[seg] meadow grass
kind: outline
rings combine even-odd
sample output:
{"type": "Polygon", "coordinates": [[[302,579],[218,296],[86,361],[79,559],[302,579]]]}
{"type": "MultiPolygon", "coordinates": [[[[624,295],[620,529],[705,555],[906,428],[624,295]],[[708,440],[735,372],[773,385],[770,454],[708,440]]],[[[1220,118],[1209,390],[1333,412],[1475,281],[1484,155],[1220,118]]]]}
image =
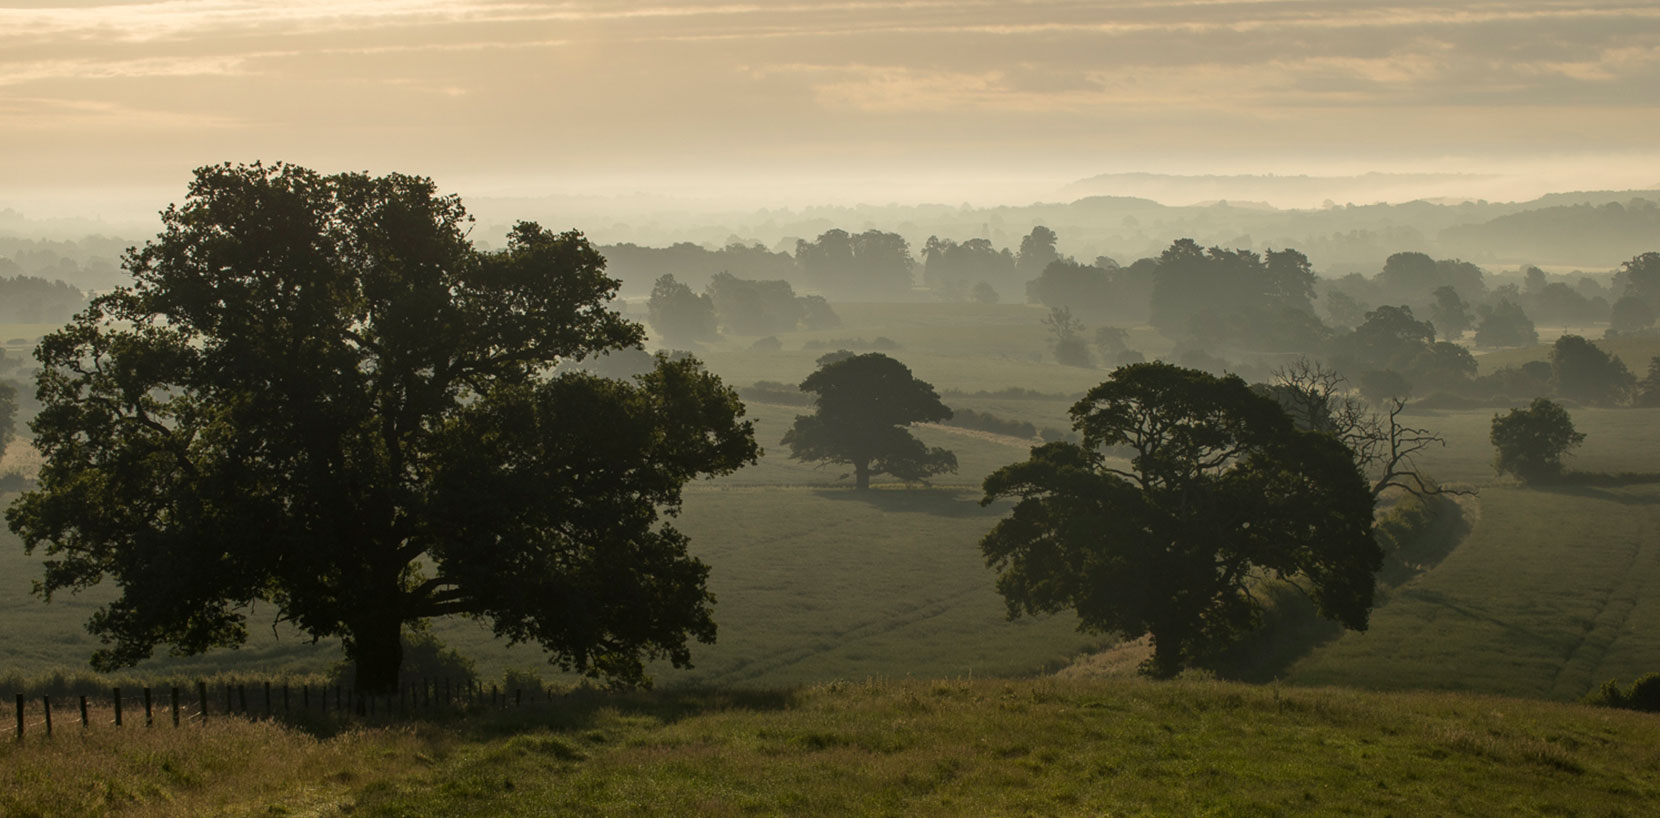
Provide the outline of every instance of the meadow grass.
{"type": "Polygon", "coordinates": [[[1196,681],[1048,680],[843,681],[781,691],[572,692],[549,707],[390,728],[364,728],[318,736],[268,723],[219,722],[204,728],[99,730],[0,746],[0,813],[19,816],[234,815],[472,816],[640,815],[1361,815],[1647,815],[1660,795],[1660,755],[1654,715],[1535,701],[1426,693],[1392,694],[1196,681]]]}
{"type": "Polygon", "coordinates": [[[1627,680],[1660,666],[1660,484],[1617,487],[1561,487],[1553,490],[1494,485],[1482,488],[1479,517],[1469,537],[1434,569],[1396,589],[1373,613],[1367,633],[1347,633],[1292,667],[1286,679],[1296,683],[1394,689],[1433,688],[1576,700],[1608,678],[1627,680]]]}

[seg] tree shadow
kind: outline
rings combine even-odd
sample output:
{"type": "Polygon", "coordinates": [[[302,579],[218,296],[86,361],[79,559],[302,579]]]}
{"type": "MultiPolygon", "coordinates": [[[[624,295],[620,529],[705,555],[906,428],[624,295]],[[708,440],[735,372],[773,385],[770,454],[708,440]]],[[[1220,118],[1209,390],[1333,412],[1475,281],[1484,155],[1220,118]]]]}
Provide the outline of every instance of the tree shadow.
{"type": "Polygon", "coordinates": [[[1607,490],[1625,487],[1660,483],[1660,474],[1625,473],[1611,474],[1572,472],[1560,479],[1549,483],[1531,485],[1537,490],[1557,494],[1605,501],[1634,506],[1660,505],[1660,494],[1650,495],[1633,494],[1607,490]]]}
{"type": "MultiPolygon", "coordinates": [[[[1293,664],[1343,635],[1344,629],[1338,623],[1321,617],[1313,601],[1288,583],[1276,582],[1256,590],[1265,601],[1262,625],[1238,642],[1223,649],[1205,661],[1204,666],[1222,678],[1255,683],[1270,682],[1285,675],[1293,664]]],[[[1423,500],[1431,514],[1428,523],[1387,553],[1379,571],[1374,610],[1388,602],[1406,583],[1439,565],[1472,532],[1472,525],[1458,499],[1444,495],[1434,495],[1423,500]]]]}
{"type": "Polygon", "coordinates": [[[939,487],[935,488],[876,488],[865,490],[828,488],[815,490],[814,494],[821,498],[838,502],[860,503],[886,513],[917,513],[951,518],[990,517],[1000,516],[1005,511],[996,504],[988,507],[980,507],[978,492],[959,487],[939,487]]]}
{"type": "Polygon", "coordinates": [[[608,721],[620,720],[667,725],[705,714],[731,711],[764,712],[787,710],[797,705],[797,691],[780,689],[746,688],[723,689],[687,687],[658,690],[618,690],[578,687],[550,693],[538,691],[521,697],[516,692],[500,691],[500,696],[419,709],[394,715],[383,710],[379,716],[309,713],[281,719],[292,727],[322,739],[368,727],[396,728],[422,725],[471,739],[490,739],[539,732],[573,733],[597,729],[608,721]]]}

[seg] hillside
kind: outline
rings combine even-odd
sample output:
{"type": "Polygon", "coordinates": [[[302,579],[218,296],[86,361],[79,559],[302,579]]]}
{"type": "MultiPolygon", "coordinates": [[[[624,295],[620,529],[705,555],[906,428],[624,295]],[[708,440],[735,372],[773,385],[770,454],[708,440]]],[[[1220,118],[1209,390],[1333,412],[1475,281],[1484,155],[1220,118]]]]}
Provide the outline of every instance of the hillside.
{"type": "Polygon", "coordinates": [[[550,707],[412,727],[350,729],[323,739],[270,723],[220,722],[150,730],[97,727],[83,736],[0,745],[0,813],[10,816],[295,815],[333,816],[780,815],[798,816],[935,815],[1466,815],[1647,815],[1660,797],[1660,755],[1654,715],[1524,700],[1439,694],[1385,694],[1187,681],[953,681],[864,680],[779,691],[567,695],[550,707]]]}

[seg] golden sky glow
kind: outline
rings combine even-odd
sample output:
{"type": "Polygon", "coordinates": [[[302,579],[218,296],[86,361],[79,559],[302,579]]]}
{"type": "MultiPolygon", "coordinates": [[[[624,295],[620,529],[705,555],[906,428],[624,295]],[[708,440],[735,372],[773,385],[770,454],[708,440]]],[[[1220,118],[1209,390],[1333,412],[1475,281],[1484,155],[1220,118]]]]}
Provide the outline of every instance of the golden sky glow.
{"type": "Polygon", "coordinates": [[[851,2],[494,2],[487,0],[57,2],[27,0],[0,7],[0,207],[52,200],[109,202],[176,198],[193,166],[214,162],[286,159],[321,169],[419,172],[464,195],[648,193],[750,202],[1031,200],[1076,178],[1112,171],[1183,173],[1354,173],[1370,171],[1495,171],[1539,187],[1643,187],[1660,183],[1660,3],[1535,0],[1528,2],[975,2],[971,0],[867,0],[851,2]]]}

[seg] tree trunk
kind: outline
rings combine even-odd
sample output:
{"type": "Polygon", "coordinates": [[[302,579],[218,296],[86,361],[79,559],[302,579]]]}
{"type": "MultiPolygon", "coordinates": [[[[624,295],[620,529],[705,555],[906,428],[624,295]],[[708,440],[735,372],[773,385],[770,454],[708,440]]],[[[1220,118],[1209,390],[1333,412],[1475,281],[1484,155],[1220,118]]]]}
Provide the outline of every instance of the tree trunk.
{"type": "Polygon", "coordinates": [[[396,692],[402,660],[401,619],[392,615],[370,616],[355,626],[345,648],[354,665],[355,680],[354,689],[356,693],[366,695],[388,695],[396,692]]]}
{"type": "Polygon", "coordinates": [[[856,482],[856,489],[861,491],[869,489],[870,481],[870,473],[868,462],[854,462],[856,482]]]}
{"type": "Polygon", "coordinates": [[[1171,635],[1166,638],[1161,638],[1160,634],[1155,632],[1152,636],[1154,654],[1147,669],[1153,677],[1163,679],[1173,678],[1183,670],[1183,659],[1180,640],[1171,635]]]}

